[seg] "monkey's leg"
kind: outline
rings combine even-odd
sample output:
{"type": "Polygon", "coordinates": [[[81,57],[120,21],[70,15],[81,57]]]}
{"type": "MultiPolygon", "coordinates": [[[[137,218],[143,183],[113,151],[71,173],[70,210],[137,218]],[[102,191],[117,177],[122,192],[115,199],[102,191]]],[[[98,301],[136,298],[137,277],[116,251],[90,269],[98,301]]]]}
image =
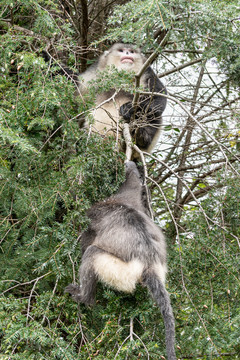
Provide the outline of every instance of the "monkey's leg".
{"type": "Polygon", "coordinates": [[[69,292],[72,296],[75,301],[83,303],[87,305],[93,305],[95,301],[96,286],[97,282],[97,278],[96,274],[94,270],[94,260],[97,255],[103,251],[98,248],[94,246],[89,246],[84,253],[82,258],[80,267],[79,271],[80,285],[70,284],[65,288],[65,292],[69,292]]]}
{"type": "Polygon", "coordinates": [[[154,138],[156,134],[159,130],[159,124],[154,121],[151,121],[147,119],[145,123],[144,125],[144,123],[136,129],[135,134],[136,144],[143,150],[145,150],[149,152],[152,147],[152,145],[154,138]]]}
{"type": "Polygon", "coordinates": [[[164,320],[165,328],[166,348],[167,352],[168,360],[176,360],[175,347],[174,349],[175,337],[175,324],[174,317],[170,301],[169,295],[164,286],[164,285],[154,272],[149,270],[145,270],[142,277],[142,281],[147,287],[152,295],[152,296],[160,308],[164,320]]]}

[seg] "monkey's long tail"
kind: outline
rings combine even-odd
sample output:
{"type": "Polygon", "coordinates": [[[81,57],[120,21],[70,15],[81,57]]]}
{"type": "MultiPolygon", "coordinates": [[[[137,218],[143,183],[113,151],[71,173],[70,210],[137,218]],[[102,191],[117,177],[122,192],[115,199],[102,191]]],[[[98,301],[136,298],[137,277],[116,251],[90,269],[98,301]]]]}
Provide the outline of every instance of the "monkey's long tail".
{"type": "Polygon", "coordinates": [[[164,321],[165,326],[165,330],[166,348],[168,360],[176,360],[175,347],[174,349],[175,339],[175,324],[174,317],[170,301],[169,295],[164,286],[164,285],[154,272],[149,270],[145,270],[142,277],[143,282],[147,287],[152,295],[152,296],[160,308],[164,321]]]}

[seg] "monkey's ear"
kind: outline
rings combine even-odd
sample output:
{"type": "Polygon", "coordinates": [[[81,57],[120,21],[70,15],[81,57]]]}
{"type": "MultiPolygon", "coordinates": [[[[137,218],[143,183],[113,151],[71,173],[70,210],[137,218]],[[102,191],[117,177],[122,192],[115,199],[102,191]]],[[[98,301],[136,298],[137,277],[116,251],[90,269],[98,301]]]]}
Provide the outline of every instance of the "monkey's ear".
{"type": "Polygon", "coordinates": [[[104,50],[103,56],[106,57],[109,55],[109,51],[107,49],[105,52],[104,50]]]}

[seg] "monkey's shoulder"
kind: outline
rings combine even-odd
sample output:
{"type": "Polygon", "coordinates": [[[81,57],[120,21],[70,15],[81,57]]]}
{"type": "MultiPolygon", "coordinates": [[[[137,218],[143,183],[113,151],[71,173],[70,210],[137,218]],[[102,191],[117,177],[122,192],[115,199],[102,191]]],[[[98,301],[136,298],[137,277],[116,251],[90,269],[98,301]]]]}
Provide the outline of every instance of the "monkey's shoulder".
{"type": "Polygon", "coordinates": [[[104,217],[108,215],[122,213],[132,213],[136,212],[136,209],[120,200],[119,200],[117,196],[115,197],[113,196],[103,201],[97,203],[92,206],[87,212],[87,216],[91,219],[104,217]]]}
{"type": "Polygon", "coordinates": [[[167,91],[165,86],[164,85],[160,80],[157,75],[151,67],[150,66],[145,70],[144,74],[144,78],[145,84],[147,84],[149,89],[150,89],[155,92],[160,92],[166,95],[167,95],[167,91]]]}

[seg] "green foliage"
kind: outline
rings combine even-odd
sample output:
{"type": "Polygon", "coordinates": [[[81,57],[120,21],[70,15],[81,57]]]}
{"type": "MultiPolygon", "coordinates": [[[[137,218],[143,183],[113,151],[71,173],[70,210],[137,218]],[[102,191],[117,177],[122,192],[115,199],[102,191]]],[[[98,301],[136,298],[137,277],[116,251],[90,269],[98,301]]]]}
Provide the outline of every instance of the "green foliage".
{"type": "Polygon", "coordinates": [[[239,189],[240,181],[235,179],[227,181],[227,187],[219,192],[213,192],[201,204],[204,211],[195,210],[186,217],[185,226],[188,231],[180,236],[179,242],[175,247],[175,252],[179,252],[179,258],[172,251],[170,261],[172,269],[170,275],[172,291],[180,298],[184,286],[188,296],[181,300],[181,304],[176,315],[179,328],[179,338],[185,338],[184,343],[180,341],[182,354],[187,354],[189,347],[194,347],[197,354],[201,357],[207,356],[215,358],[222,353],[232,353],[231,359],[237,359],[240,352],[239,331],[240,322],[239,313],[240,308],[238,299],[240,295],[239,286],[239,263],[236,263],[236,254],[239,248],[240,222],[239,212],[240,208],[240,202],[239,189]],[[215,223],[208,226],[206,222],[206,216],[210,219],[214,219],[215,223]]]}
{"type": "Polygon", "coordinates": [[[124,70],[119,70],[114,66],[110,66],[112,67],[106,67],[106,69],[98,74],[98,76],[96,80],[89,82],[90,92],[89,97],[92,97],[94,93],[101,93],[104,91],[108,91],[112,89],[112,83],[114,83],[116,92],[120,91],[122,89],[126,90],[128,92],[133,93],[135,89],[134,84],[135,86],[135,73],[124,70]]]}
{"type": "MultiPolygon", "coordinates": [[[[79,236],[89,223],[85,211],[95,202],[103,199],[115,192],[124,179],[123,168],[124,155],[116,151],[115,139],[101,137],[79,128],[82,116],[91,110],[97,92],[111,89],[113,80],[117,89],[123,88],[134,93],[134,77],[116,69],[104,73],[92,84],[89,94],[82,99],[75,96],[75,86],[64,77],[56,73],[57,67],[45,63],[39,54],[51,43],[60,51],[69,51],[69,64],[76,64],[78,58],[72,50],[79,42],[79,33],[62,8],[63,3],[56,0],[0,0],[1,11],[0,32],[1,37],[0,98],[0,262],[0,346],[1,360],[14,359],[57,359],[81,360],[92,359],[157,359],[165,355],[164,328],[160,312],[145,290],[139,287],[133,296],[120,293],[98,284],[97,305],[93,309],[73,303],[69,296],[64,294],[64,287],[76,278],[80,260],[79,236]],[[132,340],[130,336],[130,319],[133,319],[132,340]]],[[[223,191],[213,191],[201,204],[201,209],[190,205],[183,216],[182,231],[177,242],[169,238],[169,279],[167,285],[175,312],[178,352],[182,359],[216,359],[227,353],[231,359],[237,359],[240,351],[239,336],[239,270],[237,256],[239,249],[239,183],[233,178],[225,181],[223,191]]],[[[124,6],[114,6],[114,13],[109,19],[109,33],[102,35],[106,39],[134,42],[146,49],[156,48],[158,44],[153,42],[153,32],[161,28],[170,31],[169,47],[203,51],[206,58],[214,57],[230,80],[239,83],[239,33],[236,28],[237,1],[188,1],[184,0],[156,1],[129,1],[124,6]]],[[[152,192],[154,207],[168,229],[169,214],[160,215],[166,204],[155,187],[152,192]]],[[[165,197],[173,200],[173,185],[166,187],[165,197]]],[[[179,133],[179,128],[168,124],[163,131],[179,133]]],[[[152,160],[150,174],[157,178],[158,169],[152,160]]],[[[199,188],[206,185],[200,182],[199,188]]]]}
{"type": "Polygon", "coordinates": [[[239,52],[240,36],[238,25],[239,6],[238,1],[234,0],[228,1],[207,1],[203,0],[195,1],[180,0],[162,1],[137,0],[126,3],[124,6],[115,6],[114,13],[108,20],[109,27],[107,37],[116,42],[120,37],[123,41],[136,43],[145,50],[152,46],[156,47],[159,45],[152,42],[152,34],[160,28],[171,33],[170,40],[174,43],[175,47],[182,48],[186,48],[190,50],[199,50],[203,51],[206,58],[216,58],[224,72],[236,85],[239,85],[240,77],[240,56],[239,52]]]}
{"type": "Polygon", "coordinates": [[[80,250],[78,238],[81,232],[87,225],[86,209],[94,202],[115,192],[124,179],[123,170],[124,156],[116,151],[115,139],[104,139],[79,128],[78,116],[90,107],[76,98],[74,85],[63,76],[50,74],[56,70],[50,69],[43,59],[21,46],[7,34],[2,36],[5,46],[1,48],[1,56],[4,65],[1,84],[0,168],[0,205],[1,221],[0,234],[1,290],[2,294],[0,315],[1,329],[1,353],[8,358],[10,356],[16,359],[42,359],[43,355],[47,359],[76,359],[78,343],[74,333],[77,325],[77,309],[67,297],[63,295],[63,289],[72,280],[74,263],[79,264],[80,250]]]}

